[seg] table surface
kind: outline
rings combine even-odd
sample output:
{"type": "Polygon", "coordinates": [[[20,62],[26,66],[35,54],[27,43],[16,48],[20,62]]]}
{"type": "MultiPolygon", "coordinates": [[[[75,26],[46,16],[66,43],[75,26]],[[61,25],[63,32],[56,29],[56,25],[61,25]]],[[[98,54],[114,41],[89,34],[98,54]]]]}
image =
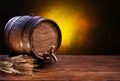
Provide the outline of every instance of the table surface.
{"type": "Polygon", "coordinates": [[[61,81],[68,80],[73,80],[92,81],[102,81],[100,80],[109,81],[120,81],[120,56],[115,56],[99,55],[58,55],[58,62],[56,63],[54,63],[43,68],[41,68],[39,72],[34,72],[34,74],[33,76],[21,75],[16,75],[6,74],[2,72],[0,72],[0,80],[53,80],[57,81],[57,80],[61,81]]]}

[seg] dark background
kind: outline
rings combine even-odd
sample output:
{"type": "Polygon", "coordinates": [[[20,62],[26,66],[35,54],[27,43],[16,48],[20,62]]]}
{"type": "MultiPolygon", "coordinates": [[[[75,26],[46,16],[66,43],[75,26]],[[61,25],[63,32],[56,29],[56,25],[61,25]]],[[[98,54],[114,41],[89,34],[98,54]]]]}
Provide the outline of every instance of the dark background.
{"type": "MultiPolygon", "coordinates": [[[[77,49],[78,50],[74,51],[72,51],[72,48],[67,50],[68,51],[64,52],[60,51],[60,54],[67,54],[65,53],[72,54],[88,54],[93,55],[91,54],[108,55],[116,55],[120,54],[120,20],[119,22],[120,14],[119,12],[120,10],[119,2],[116,0],[58,0],[59,3],[60,1],[64,3],[65,2],[74,2],[75,5],[75,1],[79,7],[80,4],[86,5],[84,6],[91,5],[97,9],[96,13],[90,13],[90,11],[85,11],[88,12],[89,16],[94,16],[94,17],[97,22],[97,24],[95,28],[89,31],[89,38],[92,42],[90,47],[89,45],[88,48],[86,44],[86,47],[78,49],[79,48],[75,47],[74,48],[73,50],[77,49]]],[[[3,32],[5,25],[6,24],[8,20],[14,16],[21,15],[26,15],[32,12],[32,13],[36,13],[37,10],[35,8],[36,6],[40,6],[42,11],[42,7],[46,6],[50,4],[50,2],[54,2],[55,1],[57,2],[57,0],[4,0],[0,0],[0,54],[4,54],[8,53],[7,49],[5,46],[3,36],[3,32]]]]}

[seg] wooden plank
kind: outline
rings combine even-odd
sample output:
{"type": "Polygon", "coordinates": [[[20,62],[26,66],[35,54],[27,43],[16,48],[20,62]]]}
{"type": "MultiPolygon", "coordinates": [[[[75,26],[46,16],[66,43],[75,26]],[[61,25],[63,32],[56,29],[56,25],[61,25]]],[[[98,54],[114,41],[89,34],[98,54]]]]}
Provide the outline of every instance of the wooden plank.
{"type": "Polygon", "coordinates": [[[120,56],[114,56],[98,55],[67,55],[58,55],[58,61],[57,63],[49,64],[46,65],[42,68],[41,68],[39,72],[34,72],[34,75],[32,76],[27,76],[6,74],[2,72],[0,72],[0,80],[56,80],[54,81],[61,80],[73,80],[92,81],[120,81],[120,56]]]}

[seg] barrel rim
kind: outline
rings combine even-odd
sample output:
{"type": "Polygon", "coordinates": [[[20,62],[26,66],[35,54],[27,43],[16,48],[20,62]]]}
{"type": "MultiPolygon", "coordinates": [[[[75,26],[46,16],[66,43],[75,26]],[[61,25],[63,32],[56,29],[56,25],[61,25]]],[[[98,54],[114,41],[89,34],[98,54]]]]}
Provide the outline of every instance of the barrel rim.
{"type": "MultiPolygon", "coordinates": [[[[22,40],[24,46],[25,43],[24,39],[25,41],[25,35],[29,35],[27,37],[27,44],[30,46],[28,47],[29,51],[29,53],[31,53],[32,49],[31,51],[30,37],[30,34],[29,36],[31,28],[33,28],[34,27],[33,22],[38,19],[41,18],[37,16],[33,17],[33,15],[29,22],[28,21],[24,27],[24,30],[22,36],[22,40]]],[[[28,49],[27,51],[26,50],[25,45],[24,47],[23,45],[24,52],[26,52],[28,52],[28,49]]]]}

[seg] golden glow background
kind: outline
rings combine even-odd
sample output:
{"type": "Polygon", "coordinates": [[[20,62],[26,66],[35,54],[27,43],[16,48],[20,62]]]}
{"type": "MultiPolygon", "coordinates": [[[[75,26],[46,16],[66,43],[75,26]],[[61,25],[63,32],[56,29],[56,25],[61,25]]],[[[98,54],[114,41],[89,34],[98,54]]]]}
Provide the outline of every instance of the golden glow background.
{"type": "MultiPolygon", "coordinates": [[[[85,8],[85,5],[80,3],[74,2],[74,0],[70,1],[72,0],[66,1],[68,0],[63,0],[59,1],[59,0],[57,1],[48,1],[48,4],[46,1],[46,5],[44,2],[45,5],[42,8],[38,5],[37,4],[36,10],[36,14],[40,16],[41,16],[54,20],[59,26],[61,30],[62,34],[62,42],[60,50],[61,53],[69,53],[69,54],[73,52],[75,53],[75,52],[80,50],[80,48],[82,48],[89,44],[90,42],[88,35],[88,33],[92,27],[92,22],[90,21],[92,21],[84,8],[85,8]]],[[[91,8],[91,10],[93,10],[91,5],[87,7],[89,8],[87,9],[91,8]]]]}
{"type": "Polygon", "coordinates": [[[119,14],[120,7],[119,3],[115,0],[13,0],[15,1],[7,0],[0,0],[0,39],[0,53],[3,54],[8,54],[7,47],[6,48],[4,43],[3,36],[3,30],[5,25],[9,19],[15,16],[26,15],[27,15],[30,13],[35,13],[35,15],[42,16],[53,20],[59,25],[62,32],[62,43],[61,47],[59,51],[59,54],[87,54],[91,55],[96,54],[94,55],[103,54],[108,54],[106,55],[113,54],[120,54],[120,29],[119,18],[120,12],[119,14]]]}

